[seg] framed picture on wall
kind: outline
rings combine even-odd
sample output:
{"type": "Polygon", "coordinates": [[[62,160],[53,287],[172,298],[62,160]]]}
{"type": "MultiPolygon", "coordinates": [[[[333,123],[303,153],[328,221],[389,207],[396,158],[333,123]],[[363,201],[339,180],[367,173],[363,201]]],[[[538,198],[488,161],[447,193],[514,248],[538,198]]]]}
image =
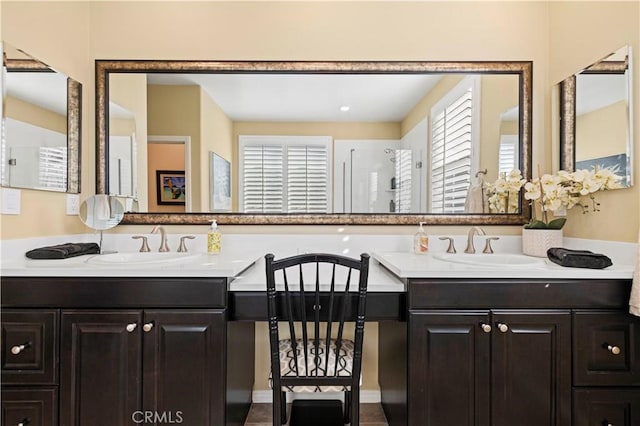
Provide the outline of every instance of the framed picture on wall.
{"type": "Polygon", "coordinates": [[[179,171],[163,170],[157,170],[156,173],[157,200],[157,204],[162,205],[185,205],[186,194],[185,196],[186,187],[185,174],[184,170],[179,171]]]}
{"type": "Polygon", "coordinates": [[[231,210],[231,192],[230,169],[230,162],[213,152],[210,152],[210,186],[211,190],[210,195],[210,205],[211,211],[223,212],[231,210]]]}

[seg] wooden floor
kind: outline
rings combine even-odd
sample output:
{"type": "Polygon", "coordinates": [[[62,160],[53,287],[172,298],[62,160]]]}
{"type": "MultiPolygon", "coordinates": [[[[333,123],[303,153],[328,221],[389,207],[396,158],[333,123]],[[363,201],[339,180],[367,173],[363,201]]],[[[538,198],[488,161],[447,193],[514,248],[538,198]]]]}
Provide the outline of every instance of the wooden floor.
{"type": "MultiPolygon", "coordinates": [[[[387,426],[387,422],[384,413],[380,404],[374,403],[364,403],[360,405],[360,426],[387,426]]],[[[253,403],[244,426],[272,426],[272,411],[270,403],[253,403]]]]}

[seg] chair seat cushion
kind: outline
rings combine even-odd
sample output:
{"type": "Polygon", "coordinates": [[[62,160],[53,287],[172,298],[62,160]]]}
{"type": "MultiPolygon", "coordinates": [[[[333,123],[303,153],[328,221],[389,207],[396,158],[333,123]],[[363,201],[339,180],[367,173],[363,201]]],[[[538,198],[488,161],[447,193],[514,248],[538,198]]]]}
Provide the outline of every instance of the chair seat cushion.
{"type": "MultiPolygon", "coordinates": [[[[325,365],[326,355],[326,340],[320,340],[317,351],[318,355],[316,366],[316,349],[311,338],[308,343],[307,363],[305,366],[304,348],[302,340],[298,338],[295,353],[291,339],[284,339],[279,341],[280,370],[281,377],[307,376],[307,366],[310,378],[316,376],[322,377],[327,376],[334,376],[337,368],[337,376],[351,376],[354,350],[354,341],[343,339],[341,345],[336,368],[336,341],[331,338],[327,366],[325,365]],[[297,375],[296,372],[296,357],[297,359],[297,375]]],[[[333,386],[282,386],[282,391],[299,392],[340,392],[350,390],[350,386],[337,385],[333,386]]]]}

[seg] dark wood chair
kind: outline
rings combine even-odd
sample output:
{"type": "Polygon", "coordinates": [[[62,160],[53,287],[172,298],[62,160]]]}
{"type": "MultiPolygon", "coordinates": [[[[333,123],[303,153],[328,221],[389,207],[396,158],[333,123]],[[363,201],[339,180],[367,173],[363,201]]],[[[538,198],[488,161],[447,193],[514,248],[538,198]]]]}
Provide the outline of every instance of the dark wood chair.
{"type": "Polygon", "coordinates": [[[344,422],[357,426],[359,422],[359,393],[369,265],[369,255],[363,253],[359,260],[332,254],[304,254],[276,260],[273,254],[267,254],[265,258],[270,341],[271,373],[271,384],[273,392],[273,425],[285,424],[287,419],[286,410],[286,392],[328,392],[343,391],[345,396],[344,411],[344,422]],[[288,323],[288,327],[279,330],[279,320],[288,323]]]}

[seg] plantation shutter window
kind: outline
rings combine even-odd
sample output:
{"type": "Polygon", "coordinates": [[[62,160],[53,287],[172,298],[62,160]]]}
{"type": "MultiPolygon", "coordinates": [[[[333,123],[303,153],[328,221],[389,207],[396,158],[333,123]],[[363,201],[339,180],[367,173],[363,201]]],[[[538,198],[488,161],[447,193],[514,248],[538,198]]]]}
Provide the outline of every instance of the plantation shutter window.
{"type": "Polygon", "coordinates": [[[43,188],[63,191],[67,190],[67,147],[39,147],[39,186],[43,188]]]}
{"type": "Polygon", "coordinates": [[[503,135],[500,140],[499,153],[499,176],[503,174],[509,174],[513,169],[518,169],[519,145],[518,135],[503,135]]]}
{"type": "Polygon", "coordinates": [[[241,171],[240,194],[239,198],[242,202],[241,210],[245,212],[258,213],[330,213],[330,149],[331,137],[306,137],[240,136],[241,171]]]}
{"type": "Polygon", "coordinates": [[[464,213],[465,200],[471,181],[472,173],[479,167],[474,163],[473,153],[477,151],[478,139],[477,135],[479,84],[478,76],[472,76],[466,78],[431,109],[430,177],[430,212],[452,214],[464,213]]]}

